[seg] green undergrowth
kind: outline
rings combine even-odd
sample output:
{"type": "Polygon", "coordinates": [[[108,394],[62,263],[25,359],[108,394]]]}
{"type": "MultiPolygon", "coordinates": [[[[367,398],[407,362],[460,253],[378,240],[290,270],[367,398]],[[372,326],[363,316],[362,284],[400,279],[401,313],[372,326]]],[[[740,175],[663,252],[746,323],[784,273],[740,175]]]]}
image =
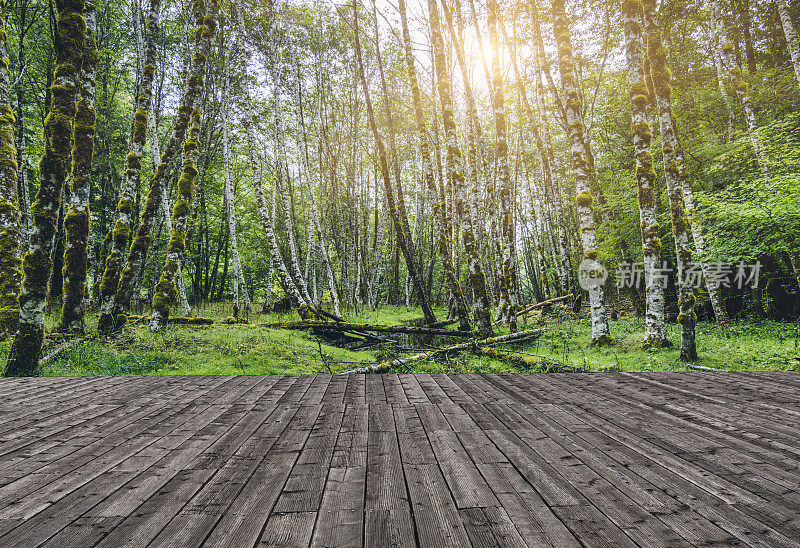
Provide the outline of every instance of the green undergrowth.
{"type": "MultiPolygon", "coordinates": [[[[390,347],[354,352],[326,344],[308,332],[265,328],[264,323],[297,320],[296,314],[249,314],[247,324],[226,325],[223,320],[231,314],[231,304],[214,304],[194,311],[196,315],[215,319],[214,325],[190,326],[171,326],[159,333],[151,333],[145,321],[127,327],[114,337],[87,341],[71,347],[57,359],[39,367],[38,375],[49,376],[298,374],[335,373],[414,353],[397,353],[390,347]]],[[[592,371],[686,371],[678,356],[679,330],[677,324],[668,324],[668,336],[675,346],[660,350],[643,350],[643,321],[635,318],[622,318],[612,323],[612,333],[618,344],[607,348],[590,347],[590,322],[557,310],[526,323],[520,322],[520,329],[545,329],[541,338],[498,348],[506,352],[538,356],[548,361],[592,371]]],[[[699,322],[697,333],[698,365],[729,370],[800,370],[800,359],[798,326],[789,322],[759,321],[734,321],[729,327],[699,322]]],[[[446,357],[419,361],[399,372],[433,373],[512,372],[521,369],[506,363],[464,352],[446,357]]],[[[367,309],[345,314],[346,321],[391,325],[417,320],[422,316],[419,310],[387,306],[375,311],[367,309]]],[[[426,345],[445,346],[463,341],[436,337],[426,340],[403,338],[400,343],[419,348],[426,345]]],[[[5,360],[10,341],[0,342],[0,359],[5,360]]],[[[87,327],[95,329],[97,316],[87,317],[87,327]]],[[[44,355],[61,343],[47,341],[44,355]]],[[[55,317],[47,319],[48,329],[55,325],[55,317]]],[[[437,317],[444,318],[445,312],[437,309],[437,317]]]]}

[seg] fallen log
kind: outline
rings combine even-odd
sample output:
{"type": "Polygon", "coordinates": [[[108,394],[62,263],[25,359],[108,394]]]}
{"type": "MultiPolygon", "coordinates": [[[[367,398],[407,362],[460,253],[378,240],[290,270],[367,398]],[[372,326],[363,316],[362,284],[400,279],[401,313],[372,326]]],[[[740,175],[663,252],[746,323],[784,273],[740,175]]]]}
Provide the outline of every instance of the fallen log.
{"type": "MultiPolygon", "coordinates": [[[[198,317],[174,317],[170,316],[168,319],[168,324],[181,325],[210,325],[214,323],[214,320],[210,318],[198,317]]],[[[149,316],[143,316],[135,315],[125,316],[123,321],[123,315],[121,315],[117,317],[121,325],[129,325],[136,322],[149,319],[149,316]]]]}
{"type": "Polygon", "coordinates": [[[543,330],[537,329],[535,330],[523,331],[485,339],[478,341],[472,341],[444,348],[436,349],[411,356],[389,360],[361,368],[348,371],[340,374],[352,374],[375,373],[385,372],[406,365],[415,361],[421,360],[452,352],[456,352],[473,349],[480,346],[488,346],[521,340],[540,336],[543,330]]]}
{"type": "Polygon", "coordinates": [[[319,321],[298,321],[296,322],[277,322],[262,324],[263,327],[281,329],[321,329],[333,331],[340,331],[363,332],[367,331],[424,335],[438,335],[458,337],[474,337],[473,332],[452,330],[440,328],[405,326],[393,326],[350,323],[319,321]]]}
{"type": "Polygon", "coordinates": [[[39,361],[39,366],[44,365],[54,360],[69,349],[80,343],[97,338],[97,334],[91,334],[75,339],[71,340],[61,345],[45,356],[39,361]]]}
{"type": "Polygon", "coordinates": [[[459,319],[457,318],[453,318],[449,319],[433,323],[426,327],[433,328],[442,328],[453,324],[458,323],[459,319]]]}
{"type": "Polygon", "coordinates": [[[527,371],[533,368],[546,373],[572,373],[585,372],[584,369],[563,364],[535,356],[510,354],[493,348],[479,346],[473,349],[473,353],[508,363],[521,368],[527,371]]]}
{"type": "Polygon", "coordinates": [[[520,310],[516,313],[517,317],[523,315],[533,310],[554,304],[568,299],[574,296],[570,294],[562,296],[530,305],[520,310]]]}

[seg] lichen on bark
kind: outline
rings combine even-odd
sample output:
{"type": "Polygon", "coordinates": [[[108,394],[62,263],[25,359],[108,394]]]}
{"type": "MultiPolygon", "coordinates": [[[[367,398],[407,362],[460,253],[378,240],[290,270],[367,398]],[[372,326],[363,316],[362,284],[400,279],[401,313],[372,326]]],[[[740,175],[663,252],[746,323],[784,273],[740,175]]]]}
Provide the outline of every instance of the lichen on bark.
{"type": "Polygon", "coordinates": [[[0,0],[0,336],[13,333],[17,328],[19,317],[19,293],[22,280],[22,234],[19,211],[17,151],[15,147],[14,132],[15,120],[10,101],[11,75],[9,69],[9,58],[6,46],[5,23],[6,8],[4,0],[0,0]]]}
{"type": "Polygon", "coordinates": [[[91,191],[91,173],[94,145],[94,136],[96,115],[94,103],[95,89],[95,70],[97,59],[96,45],[94,36],[96,27],[96,8],[93,0],[87,0],[83,12],[86,23],[86,36],[80,74],[73,134],[72,165],[72,185],[69,208],[64,218],[65,244],[63,267],[63,302],[59,330],[65,332],[84,333],[84,307],[86,288],[88,248],[91,221],[90,217],[89,202],[91,191]]]}
{"type": "Polygon", "coordinates": [[[196,168],[199,151],[200,109],[196,107],[191,115],[189,134],[183,148],[183,161],[182,172],[178,181],[178,198],[173,208],[172,215],[172,230],[168,244],[165,261],[159,280],[156,286],[152,304],[152,312],[150,323],[150,330],[159,330],[166,327],[169,316],[170,307],[176,303],[178,291],[175,279],[182,265],[185,249],[186,232],[193,194],[198,172],[196,168]]]}
{"type": "MultiPolygon", "coordinates": [[[[124,176],[120,189],[120,195],[117,207],[117,220],[114,226],[111,247],[105,262],[105,266],[100,283],[100,314],[98,322],[98,332],[107,333],[119,326],[120,322],[115,321],[115,314],[120,312],[117,295],[123,270],[123,259],[127,251],[130,238],[134,201],[134,195],[141,173],[141,160],[148,133],[148,118],[152,101],[152,87],[155,70],[156,54],[156,35],[158,31],[158,19],[160,8],[160,0],[150,0],[144,64],[139,87],[139,95],[132,123],[130,148],[126,158],[124,176]]],[[[148,201],[143,216],[154,214],[148,201]]]]}
{"type": "Polygon", "coordinates": [[[86,24],[83,16],[84,2],[80,0],[61,0],[56,2],[55,44],[56,66],[50,91],[50,110],[44,122],[44,151],[39,165],[41,182],[31,209],[34,228],[27,253],[23,261],[23,277],[19,299],[20,305],[19,326],[10,350],[4,374],[8,376],[28,376],[34,373],[42,346],[44,334],[44,311],[52,265],[51,254],[57,229],[62,190],[70,160],[79,76],[86,32],[86,24]]]}
{"type": "Polygon", "coordinates": [[[670,345],[666,335],[665,316],[665,287],[664,278],[658,273],[662,266],[661,246],[655,199],[656,174],[654,168],[651,142],[652,138],[652,129],[647,116],[647,111],[650,100],[643,60],[643,36],[642,21],[644,14],[641,0],[623,0],[622,11],[631,108],[631,116],[636,163],[635,172],[640,221],[645,279],[645,338],[644,347],[649,348],[659,348],[670,345]]]}

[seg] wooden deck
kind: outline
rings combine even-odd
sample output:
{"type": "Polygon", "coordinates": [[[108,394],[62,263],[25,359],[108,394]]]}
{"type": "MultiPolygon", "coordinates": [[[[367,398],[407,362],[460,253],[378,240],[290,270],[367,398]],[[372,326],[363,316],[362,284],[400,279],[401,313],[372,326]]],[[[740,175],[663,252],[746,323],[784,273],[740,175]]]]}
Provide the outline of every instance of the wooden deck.
{"type": "Polygon", "coordinates": [[[676,547],[694,545],[800,546],[800,375],[794,373],[682,374],[285,376],[3,379],[0,383],[0,547],[175,546],[247,547],[262,546],[610,546],[676,547]]]}

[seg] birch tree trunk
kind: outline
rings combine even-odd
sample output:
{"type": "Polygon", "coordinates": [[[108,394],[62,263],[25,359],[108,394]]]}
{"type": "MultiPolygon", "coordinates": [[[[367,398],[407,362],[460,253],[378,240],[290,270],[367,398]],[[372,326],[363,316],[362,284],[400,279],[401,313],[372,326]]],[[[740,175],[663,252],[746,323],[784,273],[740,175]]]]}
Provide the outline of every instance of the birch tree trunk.
{"type": "MultiPolygon", "coordinates": [[[[19,82],[16,89],[17,158],[18,164],[18,195],[22,249],[23,255],[27,247],[32,228],[32,221],[29,190],[27,145],[25,133],[25,117],[24,113],[25,97],[24,75],[27,63],[25,41],[27,25],[26,21],[27,15],[28,3],[23,1],[18,4],[19,26],[17,33],[18,38],[17,47],[17,64],[19,68],[18,78],[19,82]]],[[[15,304],[17,310],[14,314],[14,329],[18,318],[18,308],[15,304]]],[[[21,278],[21,264],[18,269],[21,278]]],[[[7,268],[13,268],[10,264],[7,268]]]]}
{"type": "Polygon", "coordinates": [[[516,331],[516,308],[518,304],[515,285],[515,229],[513,200],[508,157],[507,131],[503,87],[503,77],[499,55],[499,43],[496,26],[496,15],[497,5],[496,0],[488,0],[488,23],[492,56],[491,62],[493,75],[493,97],[492,104],[495,121],[495,155],[500,183],[499,202],[499,210],[501,222],[502,252],[501,300],[500,307],[503,312],[503,321],[509,323],[512,332],[516,331]]]}
{"type": "Polygon", "coordinates": [[[86,35],[79,81],[73,137],[72,164],[72,184],[69,207],[64,219],[65,237],[65,244],[63,272],[63,303],[59,331],[83,334],[85,330],[84,320],[87,271],[88,247],[91,223],[89,205],[91,189],[91,173],[94,148],[94,136],[96,116],[95,107],[95,74],[97,57],[95,39],[97,14],[94,0],[86,0],[83,14],[86,24],[86,35]]]}
{"type": "Polygon", "coordinates": [[[644,0],[644,18],[647,37],[647,49],[660,125],[667,190],[669,196],[672,230],[674,238],[678,265],[678,275],[677,279],[679,312],[678,319],[681,329],[680,359],[684,361],[693,361],[697,359],[695,336],[696,315],[694,310],[695,302],[694,290],[685,275],[692,258],[689,225],[683,202],[682,179],[686,179],[685,171],[679,168],[683,160],[677,153],[681,148],[671,104],[671,76],[666,60],[667,52],[663,44],[662,34],[657,22],[655,0],[644,0]]]}
{"type": "Polygon", "coordinates": [[[793,24],[791,20],[786,0],[776,0],[777,9],[790,54],[797,82],[800,87],[800,49],[798,49],[798,38],[793,24]]]}
{"type": "MultiPolygon", "coordinates": [[[[580,236],[586,260],[597,261],[598,255],[596,240],[596,230],[592,205],[593,199],[589,186],[591,176],[584,133],[585,129],[581,116],[581,102],[575,72],[570,32],[564,9],[564,0],[553,0],[554,26],[554,34],[558,50],[558,61],[565,98],[565,109],[567,128],[567,140],[570,147],[577,194],[576,199],[578,214],[580,236]]],[[[592,345],[612,344],[604,299],[604,286],[593,284],[588,288],[592,328],[592,345]]]]}
{"type": "MultiPolygon", "coordinates": [[[[480,129],[474,95],[470,85],[462,46],[455,33],[451,13],[443,1],[443,7],[461,71],[467,100],[468,135],[467,140],[472,172],[470,177],[469,196],[464,187],[464,172],[461,152],[457,142],[452,100],[447,83],[446,67],[441,34],[438,29],[438,14],[430,16],[432,29],[435,21],[437,29],[432,33],[439,84],[439,93],[448,145],[449,166],[456,191],[456,209],[461,221],[462,238],[467,257],[467,264],[472,292],[472,309],[473,317],[481,334],[486,337],[492,336],[490,305],[487,287],[487,280],[482,268],[479,246],[480,242],[476,235],[473,211],[477,209],[477,145],[480,129]]],[[[401,0],[406,60],[411,81],[418,131],[420,138],[424,165],[427,146],[427,135],[413,60],[410,39],[407,28],[404,4],[401,0]]],[[[443,233],[447,228],[441,205],[434,205],[434,214],[438,214],[443,233]]],[[[431,164],[429,187],[433,184],[433,167],[431,164]]]]}
{"type": "Polygon", "coordinates": [[[728,73],[741,107],[747,124],[752,145],[761,171],[762,177],[766,180],[770,179],[772,175],[764,149],[759,137],[759,128],[750,97],[747,84],[743,78],[741,69],[737,64],[734,48],[727,35],[719,9],[718,0],[711,0],[712,17],[715,23],[717,34],[718,43],[724,67],[728,73]]]}
{"type": "MultiPolygon", "coordinates": [[[[310,209],[308,257],[306,267],[307,273],[309,268],[312,235],[316,233],[323,265],[326,270],[326,276],[335,316],[341,317],[341,307],[332,266],[329,255],[327,239],[321,223],[316,201],[315,190],[312,178],[308,148],[308,138],[306,131],[303,106],[302,82],[298,77],[298,120],[301,131],[301,135],[303,142],[298,144],[301,148],[304,168],[306,175],[309,189],[310,209]]],[[[322,176],[321,151],[320,152],[320,178],[322,176]]],[[[315,294],[317,289],[315,282],[314,287],[315,294]]],[[[315,298],[314,302],[318,304],[319,300],[315,298]]]]}
{"type": "Polygon", "coordinates": [[[395,204],[385,146],[378,132],[373,107],[365,74],[360,45],[358,26],[358,10],[356,0],[354,0],[354,42],[356,49],[359,76],[364,94],[369,122],[378,153],[378,160],[389,207],[389,211],[393,221],[398,242],[406,260],[408,270],[419,296],[425,319],[428,324],[435,323],[436,319],[428,300],[423,281],[420,276],[414,275],[416,261],[411,249],[411,242],[407,239],[395,204]]]}
{"type": "Polygon", "coordinates": [[[229,78],[228,63],[224,69],[223,84],[221,98],[221,113],[224,171],[223,169],[228,224],[229,228],[231,252],[234,274],[233,282],[234,294],[234,317],[238,317],[239,307],[239,294],[241,290],[243,308],[248,312],[251,308],[251,302],[242,271],[236,234],[235,199],[235,191],[232,173],[232,164],[229,125],[229,111],[230,107],[229,86],[229,78]]]}
{"type": "Polygon", "coordinates": [[[662,264],[661,243],[658,233],[659,227],[657,219],[655,194],[656,174],[654,169],[651,143],[652,131],[647,114],[648,104],[650,100],[643,64],[643,34],[641,21],[643,16],[641,0],[623,0],[622,9],[629,88],[631,104],[631,115],[636,163],[635,174],[638,190],[638,201],[646,287],[645,330],[644,348],[658,348],[669,345],[666,334],[664,309],[665,303],[664,291],[666,279],[661,275],[662,264]]]}
{"type": "MultiPolygon", "coordinates": [[[[150,323],[150,330],[160,330],[166,327],[170,308],[177,299],[177,287],[175,279],[182,265],[184,255],[186,234],[197,175],[197,159],[199,152],[200,112],[199,103],[203,93],[205,82],[205,59],[210,49],[210,43],[216,27],[213,15],[216,11],[216,6],[212,0],[208,11],[203,0],[194,0],[193,11],[197,24],[195,35],[195,58],[186,95],[189,100],[184,103],[192,106],[188,122],[188,137],[183,147],[183,168],[178,183],[178,197],[172,212],[172,229],[170,236],[164,265],[154,293],[150,323]]],[[[147,205],[155,189],[152,182],[147,205]]],[[[158,170],[164,163],[164,156],[158,170]]]]}
{"type": "Polygon", "coordinates": [[[19,293],[23,275],[22,263],[23,230],[20,225],[18,183],[18,167],[14,136],[14,117],[10,101],[11,74],[9,68],[10,61],[6,43],[6,9],[5,0],[0,0],[0,336],[16,332],[19,319],[19,293]]]}
{"type": "Polygon", "coordinates": [[[57,16],[55,24],[55,37],[56,69],[50,91],[50,108],[44,124],[44,151],[40,164],[40,184],[32,210],[34,230],[31,235],[29,249],[23,260],[23,276],[19,298],[20,309],[18,329],[10,349],[4,376],[29,376],[34,374],[42,346],[44,334],[44,310],[47,298],[49,280],[53,266],[51,255],[57,230],[62,191],[71,157],[71,146],[76,107],[76,97],[80,84],[79,79],[86,34],[86,25],[83,15],[84,3],[80,0],[67,1],[56,2],[57,16]]]}
{"type": "Polygon", "coordinates": [[[568,236],[568,220],[564,212],[558,174],[556,168],[556,159],[548,120],[545,114],[545,88],[541,73],[546,70],[549,77],[549,68],[544,50],[538,10],[534,1],[531,5],[530,11],[534,29],[535,53],[535,88],[541,123],[541,132],[550,170],[549,180],[552,185],[545,193],[545,199],[549,195],[552,213],[556,221],[556,234],[553,239],[553,250],[558,256],[558,269],[562,294],[576,294],[575,283],[570,255],[570,246],[568,236]]]}
{"type": "MultiPolygon", "coordinates": [[[[682,151],[679,140],[675,151],[680,183],[685,211],[690,228],[696,251],[701,260],[705,258],[706,248],[702,225],[696,215],[696,209],[692,185],[687,175],[682,151]]],[[[720,287],[711,284],[710,267],[707,262],[702,262],[701,266],[713,311],[714,311],[716,323],[727,323],[729,319],[720,287]]]]}
{"type": "Polygon", "coordinates": [[[717,21],[712,19],[712,26],[714,35],[712,41],[713,55],[718,88],[724,104],[728,124],[727,133],[728,142],[732,139],[733,129],[735,118],[734,109],[732,105],[734,101],[724,83],[724,71],[722,59],[718,43],[719,39],[717,29],[716,31],[717,21]]]}
{"type": "MultiPolygon", "coordinates": [[[[436,224],[438,251],[442,261],[446,284],[454,301],[454,307],[461,331],[471,329],[465,296],[454,266],[451,251],[453,247],[451,217],[446,215],[447,206],[436,184],[434,167],[430,152],[430,148],[417,78],[407,21],[405,2],[401,0],[399,7],[402,25],[406,66],[410,81],[416,126],[419,139],[422,164],[422,177],[433,200],[433,212],[436,224]]],[[[447,146],[447,178],[457,189],[462,188],[458,194],[463,194],[463,172],[461,165],[461,154],[457,144],[442,42],[437,9],[435,0],[429,0],[430,22],[439,95],[443,111],[443,121],[447,146]]]]}
{"type": "MultiPolygon", "coordinates": [[[[141,164],[144,146],[147,140],[148,122],[152,108],[152,85],[155,72],[156,46],[160,0],[150,0],[147,28],[147,38],[144,64],[137,103],[132,122],[130,149],[126,158],[124,177],[121,183],[117,208],[117,219],[112,234],[111,248],[106,259],[100,284],[100,313],[98,323],[98,332],[105,335],[116,327],[115,316],[118,310],[127,310],[130,297],[123,303],[118,302],[118,297],[123,269],[123,258],[128,249],[131,226],[133,221],[134,193],[141,174],[141,164]]],[[[153,207],[143,213],[143,221],[148,218],[148,213],[157,214],[161,195],[160,190],[154,197],[153,207]]],[[[139,240],[140,254],[144,255],[150,242],[139,240]]],[[[166,163],[161,169],[159,178],[166,178],[166,163]]],[[[151,186],[159,180],[155,175],[151,182],[151,186]]],[[[135,277],[129,277],[129,282],[135,282],[135,277]]],[[[176,122],[176,131],[181,128],[176,122]]],[[[171,161],[171,156],[167,156],[167,162],[171,161]]],[[[176,145],[168,149],[172,151],[176,145]]],[[[157,168],[154,173],[159,175],[157,168]]]]}

